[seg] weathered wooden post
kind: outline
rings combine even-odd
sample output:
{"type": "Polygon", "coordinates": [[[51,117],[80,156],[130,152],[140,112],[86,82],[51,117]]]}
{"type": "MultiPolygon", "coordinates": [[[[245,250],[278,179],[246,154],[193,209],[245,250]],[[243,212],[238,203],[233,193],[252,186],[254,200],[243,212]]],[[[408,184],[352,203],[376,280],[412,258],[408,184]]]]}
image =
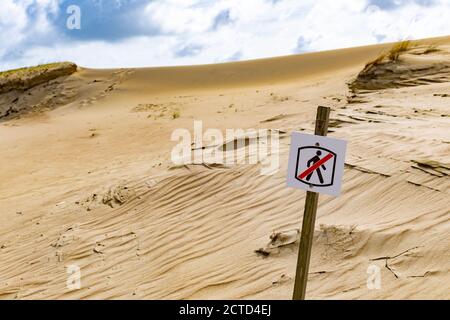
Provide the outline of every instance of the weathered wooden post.
{"type": "MultiPolygon", "coordinates": [[[[299,248],[297,265],[293,296],[293,300],[303,300],[305,299],[311,253],[315,224],[319,195],[319,193],[307,191],[300,241],[299,248]]],[[[330,108],[328,107],[319,106],[317,110],[315,129],[315,135],[323,136],[327,136],[330,108]]]]}

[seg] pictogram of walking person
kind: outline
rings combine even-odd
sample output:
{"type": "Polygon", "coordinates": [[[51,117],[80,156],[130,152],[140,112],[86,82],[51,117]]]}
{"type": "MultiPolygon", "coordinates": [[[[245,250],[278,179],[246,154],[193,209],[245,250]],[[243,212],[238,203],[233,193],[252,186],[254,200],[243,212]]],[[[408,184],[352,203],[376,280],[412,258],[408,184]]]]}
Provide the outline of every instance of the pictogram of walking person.
{"type": "MultiPolygon", "coordinates": [[[[324,164],[320,165],[315,171],[311,172],[306,178],[306,179],[308,182],[311,178],[314,172],[316,172],[318,176],[320,183],[323,184],[324,182],[322,174],[320,168],[321,167],[324,169],[322,170],[326,170],[326,168],[324,164]]],[[[321,151],[317,151],[315,156],[308,161],[307,164],[308,168],[315,164],[316,163],[321,160],[320,156],[322,155],[321,151]]]]}

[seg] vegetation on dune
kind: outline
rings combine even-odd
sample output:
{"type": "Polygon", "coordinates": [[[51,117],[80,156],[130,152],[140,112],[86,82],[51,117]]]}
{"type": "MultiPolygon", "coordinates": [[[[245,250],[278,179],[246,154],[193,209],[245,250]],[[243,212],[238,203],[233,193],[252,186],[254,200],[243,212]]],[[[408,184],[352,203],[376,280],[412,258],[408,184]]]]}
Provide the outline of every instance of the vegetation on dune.
{"type": "Polygon", "coordinates": [[[414,49],[416,48],[421,49],[413,41],[407,40],[408,41],[403,41],[396,44],[386,52],[381,53],[378,57],[371,61],[366,64],[364,70],[369,70],[371,67],[379,65],[383,63],[387,63],[398,62],[400,59],[401,55],[405,53],[410,51],[414,54],[421,55],[434,53],[440,51],[438,45],[434,44],[421,47],[424,49],[414,53],[414,49]]]}
{"type": "Polygon", "coordinates": [[[367,63],[364,69],[366,70],[372,67],[380,64],[387,61],[388,62],[397,62],[399,59],[401,54],[406,52],[412,48],[413,47],[413,43],[412,42],[408,40],[409,41],[403,41],[396,44],[387,52],[382,53],[378,57],[371,61],[367,63]]]}
{"type": "Polygon", "coordinates": [[[48,71],[53,69],[57,69],[65,67],[74,65],[73,63],[69,62],[54,62],[56,63],[51,63],[34,66],[15,69],[4,71],[0,71],[0,78],[21,77],[31,76],[31,75],[40,73],[48,71]]]}
{"type": "Polygon", "coordinates": [[[401,54],[405,52],[406,52],[413,47],[413,46],[412,42],[408,40],[409,41],[403,41],[396,44],[390,49],[387,55],[390,61],[398,61],[401,54]]]}
{"type": "Polygon", "coordinates": [[[31,67],[26,67],[17,69],[4,71],[0,72],[0,93],[2,93],[14,90],[26,90],[32,87],[49,81],[62,76],[66,76],[76,72],[77,68],[76,64],[69,62],[58,62],[56,63],[45,64],[31,67]]]}
{"type": "MultiPolygon", "coordinates": [[[[421,59],[421,63],[417,63],[418,56],[427,55],[443,51],[436,44],[422,45],[416,42],[408,41],[404,41],[396,44],[373,60],[366,64],[364,68],[349,85],[350,90],[354,93],[366,90],[374,90],[403,87],[407,87],[447,81],[449,72],[450,65],[446,62],[435,62],[443,58],[438,55],[429,59],[421,59]],[[407,52],[408,56],[401,57],[407,52]]],[[[352,102],[361,100],[352,98],[352,102]]]]}

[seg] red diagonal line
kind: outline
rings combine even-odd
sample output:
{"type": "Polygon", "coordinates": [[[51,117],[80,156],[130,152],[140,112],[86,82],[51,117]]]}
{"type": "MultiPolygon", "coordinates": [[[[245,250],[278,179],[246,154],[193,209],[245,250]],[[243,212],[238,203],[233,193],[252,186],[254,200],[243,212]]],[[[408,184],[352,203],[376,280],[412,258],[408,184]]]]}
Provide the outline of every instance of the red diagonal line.
{"type": "Polygon", "coordinates": [[[333,157],[333,154],[330,153],[321,159],[312,166],[307,169],[297,177],[300,179],[303,179],[311,173],[315,171],[316,169],[329,160],[333,157]]]}

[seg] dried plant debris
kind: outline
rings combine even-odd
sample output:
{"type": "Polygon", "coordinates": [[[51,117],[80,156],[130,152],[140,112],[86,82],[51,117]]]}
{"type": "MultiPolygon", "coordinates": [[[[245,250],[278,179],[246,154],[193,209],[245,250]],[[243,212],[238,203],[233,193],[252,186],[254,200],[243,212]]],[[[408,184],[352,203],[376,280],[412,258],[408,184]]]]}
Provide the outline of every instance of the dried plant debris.
{"type": "Polygon", "coordinates": [[[266,246],[254,251],[258,254],[266,257],[273,253],[278,252],[279,248],[290,245],[299,241],[300,237],[300,229],[294,229],[292,230],[283,231],[277,232],[273,232],[270,236],[270,240],[266,246]]]}

